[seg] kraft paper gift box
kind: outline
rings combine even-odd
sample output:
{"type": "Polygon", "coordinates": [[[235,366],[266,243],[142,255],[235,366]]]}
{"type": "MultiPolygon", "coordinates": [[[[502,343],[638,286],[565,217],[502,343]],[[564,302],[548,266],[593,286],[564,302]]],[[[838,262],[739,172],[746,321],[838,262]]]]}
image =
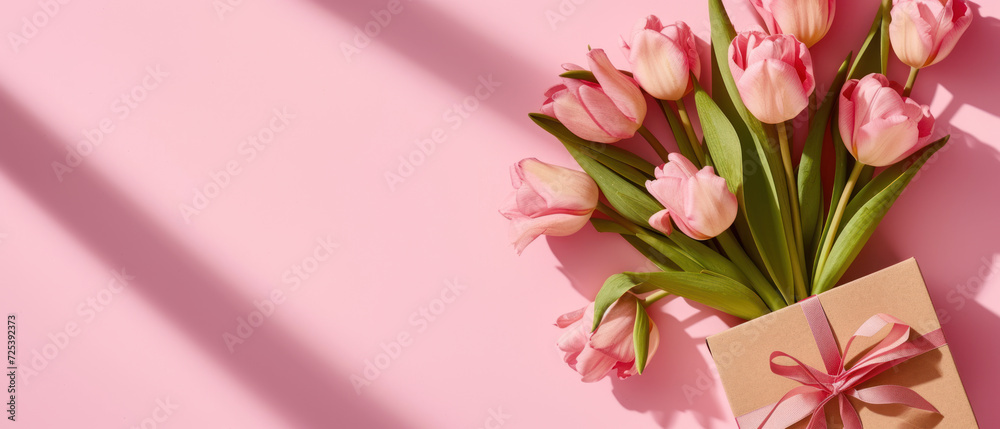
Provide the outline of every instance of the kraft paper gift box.
{"type": "MultiPolygon", "coordinates": [[[[890,389],[900,386],[911,389],[936,409],[937,413],[899,404],[870,404],[846,395],[865,428],[977,428],[977,424],[948,345],[935,346],[945,341],[934,309],[916,261],[911,259],[710,337],[707,342],[725,389],[732,411],[742,429],[756,428],[777,402],[796,387],[800,393],[816,390],[821,397],[829,397],[830,389],[824,393],[772,371],[772,353],[782,352],[825,374],[831,370],[820,351],[815,332],[821,321],[829,323],[836,344],[826,345],[827,355],[833,346],[839,356],[848,341],[864,323],[879,313],[890,315],[912,328],[910,333],[896,335],[902,340],[908,339],[906,347],[916,343],[928,350],[854,386],[858,391],[877,386],[889,386],[867,391],[890,389]],[[826,317],[816,317],[817,301],[826,317]],[[928,339],[933,336],[937,342],[931,345],[928,339]]],[[[848,370],[870,352],[880,352],[875,348],[895,327],[887,324],[869,337],[859,336],[852,342],[844,361],[848,370]]],[[[809,406],[795,408],[795,399],[788,399],[783,405],[798,410],[781,418],[784,411],[775,412],[764,427],[806,427],[813,413],[791,424],[809,406]]],[[[833,428],[842,426],[840,397],[829,401],[820,413],[833,428]]],[[[791,358],[778,354],[773,362],[782,365],[797,365],[791,358]]]]}

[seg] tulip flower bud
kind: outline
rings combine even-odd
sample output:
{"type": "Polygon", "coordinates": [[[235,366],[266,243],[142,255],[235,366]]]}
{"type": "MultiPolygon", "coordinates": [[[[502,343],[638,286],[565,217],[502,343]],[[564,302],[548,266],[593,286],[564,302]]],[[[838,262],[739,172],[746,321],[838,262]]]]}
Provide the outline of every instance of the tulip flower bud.
{"type": "Polygon", "coordinates": [[[797,40],[794,36],[782,34],[769,36],[759,32],[742,32],[734,39],[729,50],[729,59],[730,69],[743,102],[751,113],[762,122],[776,124],[792,119],[808,106],[810,94],[815,90],[815,82],[810,54],[805,44],[797,40]]]}
{"type": "MultiPolygon", "coordinates": [[[[556,118],[577,136],[586,140],[603,143],[614,143],[623,139],[632,137],[644,121],[647,110],[646,101],[636,81],[613,67],[604,50],[594,49],[588,53],[589,63],[598,83],[566,78],[563,84],[552,87],[545,94],[547,98],[540,109],[542,113],[556,118]]],[[[563,67],[568,70],[581,70],[579,66],[568,64],[563,67]]]]}
{"type": "Polygon", "coordinates": [[[762,18],[771,34],[789,34],[794,36],[809,48],[821,40],[826,34],[832,25],[835,13],[836,0],[750,0],[762,18]]]}
{"type": "Polygon", "coordinates": [[[511,221],[510,234],[518,254],[539,235],[562,236],[570,235],[578,231],[586,225],[597,205],[599,194],[598,187],[592,178],[583,172],[544,163],[533,158],[521,160],[511,168],[511,178],[514,189],[499,212],[511,221]]]}
{"type": "Polygon", "coordinates": [[[943,60],[953,49],[972,21],[972,13],[964,0],[894,0],[891,12],[891,22],[889,28],[889,35],[894,52],[902,62],[914,68],[923,68],[943,60]]]}
{"type": "MultiPolygon", "coordinates": [[[[636,374],[635,349],[633,337],[634,326],[637,316],[637,299],[634,295],[626,293],[609,308],[597,330],[591,334],[590,330],[593,319],[594,307],[592,303],[583,308],[560,316],[556,324],[559,328],[568,328],[557,342],[557,347],[565,353],[564,360],[572,368],[581,374],[583,382],[595,382],[617,371],[618,378],[623,379],[636,374]]],[[[656,325],[652,323],[650,333],[648,358],[651,359],[659,344],[659,334],[656,325]]]]}
{"type": "Polygon", "coordinates": [[[657,17],[650,15],[635,26],[629,40],[622,39],[623,52],[631,64],[634,76],[644,90],[658,99],[675,101],[680,99],[693,89],[691,75],[700,76],[701,66],[699,56],[696,49],[695,38],[687,25],[679,21],[672,25],[664,26],[657,17]]]}
{"type": "Polygon", "coordinates": [[[839,128],[842,139],[850,152],[860,163],[878,167],[887,166],[900,161],[928,144],[933,127],[934,120],[930,113],[929,108],[901,95],[899,86],[893,84],[882,74],[871,74],[859,80],[851,80],[846,83],[841,91],[839,105],[839,128]]]}
{"type": "Polygon", "coordinates": [[[724,232],[735,220],[738,208],[737,198],[728,188],[725,179],[716,175],[713,167],[705,167],[699,171],[688,159],[677,153],[671,153],[669,157],[669,162],[655,170],[655,180],[646,182],[646,187],[650,194],[666,208],[654,214],[649,219],[650,226],[668,235],[672,232],[671,219],[684,234],[698,240],[707,240],[724,232]]]}

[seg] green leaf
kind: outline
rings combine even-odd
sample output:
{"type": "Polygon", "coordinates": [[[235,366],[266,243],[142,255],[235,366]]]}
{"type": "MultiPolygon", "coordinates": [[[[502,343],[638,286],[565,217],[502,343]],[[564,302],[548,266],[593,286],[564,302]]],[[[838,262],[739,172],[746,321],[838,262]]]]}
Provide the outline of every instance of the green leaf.
{"type": "Polygon", "coordinates": [[[662,206],[647,193],[644,188],[638,188],[633,186],[625,187],[619,185],[617,191],[605,191],[605,195],[608,200],[615,209],[629,220],[638,225],[648,225],[649,218],[655,213],[662,209],[662,206]]]}
{"type": "MultiPolygon", "coordinates": [[[[711,52],[712,82],[712,98],[729,120],[736,132],[744,154],[750,151],[756,152],[749,131],[736,110],[731,97],[728,91],[720,69],[720,63],[717,56],[720,52],[714,48],[715,43],[713,40],[713,48],[711,52]]],[[[748,255],[761,272],[768,272],[767,266],[764,262],[761,251],[755,241],[744,209],[739,211],[737,218],[734,224],[736,231],[742,242],[747,244],[743,246],[748,255]]],[[[744,155],[745,161],[743,165],[750,165],[746,155],[744,155]]],[[[742,200],[743,196],[742,191],[736,195],[742,200]]],[[[728,51],[724,50],[720,53],[726,55],[728,51]]],[[[732,32],[731,25],[728,31],[732,32]]],[[[743,171],[744,176],[748,173],[743,171]]]]}
{"type": "Polygon", "coordinates": [[[629,278],[628,284],[647,284],[668,292],[703,304],[743,319],[748,320],[767,314],[770,310],[756,294],[747,287],[728,278],[710,273],[671,272],[627,273],[621,274],[629,278]]]}
{"type": "Polygon", "coordinates": [[[858,79],[868,74],[882,71],[882,34],[881,27],[884,8],[880,5],[868,34],[848,74],[848,79],[858,79]]]}
{"type": "MultiPolygon", "coordinates": [[[[741,201],[755,242],[769,274],[787,300],[794,303],[794,292],[791,249],[795,248],[792,231],[790,201],[784,176],[780,152],[777,146],[777,139],[772,138],[762,124],[746,108],[740,96],[727,61],[729,47],[736,34],[721,0],[709,0],[713,52],[717,59],[715,63],[735,111],[740,115],[752,141],[741,140],[744,150],[744,196],[741,201]],[[750,172],[750,164],[757,168],[750,172]]],[[[718,102],[720,95],[714,98],[718,102]]]]}
{"type": "Polygon", "coordinates": [[[892,0],[882,0],[880,8],[881,22],[880,33],[879,37],[880,41],[880,73],[884,75],[887,74],[888,59],[890,49],[889,28],[891,20],[891,14],[892,0]]]}
{"type": "Polygon", "coordinates": [[[649,347],[649,340],[651,328],[651,321],[647,313],[642,300],[637,300],[636,319],[634,325],[633,338],[635,353],[637,374],[642,374],[647,362],[649,347]]]}
{"type": "Polygon", "coordinates": [[[691,238],[679,232],[676,232],[666,237],[675,243],[685,254],[690,255],[693,260],[697,261],[704,270],[712,271],[745,285],[750,283],[748,279],[742,271],[732,261],[698,241],[691,238]]]}
{"type": "MultiPolygon", "coordinates": [[[[596,77],[592,71],[586,70],[570,70],[562,73],[558,76],[565,78],[568,78],[586,81],[594,83],[598,83],[596,77]]],[[[622,70],[618,71],[630,77],[634,76],[630,71],[622,70]]]]}
{"type": "Polygon", "coordinates": [[[898,197],[929,158],[947,142],[948,136],[923,149],[912,157],[891,167],[878,176],[849,203],[845,215],[845,225],[837,237],[823,271],[820,275],[814,293],[821,293],[833,287],[854,260],[898,197]]]}
{"type": "Polygon", "coordinates": [[[811,122],[809,131],[798,168],[798,191],[800,199],[800,208],[804,246],[806,250],[807,266],[812,266],[812,261],[815,255],[814,251],[821,220],[821,214],[824,208],[821,172],[823,146],[828,126],[838,127],[836,123],[831,126],[829,120],[834,106],[839,97],[840,90],[845,82],[848,68],[851,58],[850,54],[841,66],[831,86],[811,122]]]}
{"type": "Polygon", "coordinates": [[[590,222],[598,232],[607,233],[614,233],[626,235],[634,235],[634,233],[627,228],[617,222],[609,220],[591,217],[590,222]]]}
{"type": "Polygon", "coordinates": [[[875,171],[875,166],[865,165],[862,170],[856,183],[854,188],[852,197],[862,190],[869,182],[873,179],[875,171]]]}
{"type": "Polygon", "coordinates": [[[652,174],[645,173],[625,163],[606,156],[602,156],[598,153],[591,150],[585,146],[580,145],[576,147],[586,155],[592,158],[631,182],[640,187],[645,187],[645,182],[654,178],[652,174]]]}
{"type": "Polygon", "coordinates": [[[659,268],[664,271],[683,271],[677,264],[655,249],[655,248],[634,235],[627,235],[623,234],[622,237],[638,251],[659,268]]]}
{"type": "Polygon", "coordinates": [[[686,132],[677,113],[675,113],[669,102],[659,99],[659,103],[668,123],[670,129],[680,153],[686,158],[690,160],[696,160],[697,158],[694,152],[686,132]]]}
{"type": "Polygon", "coordinates": [[[738,195],[743,183],[742,147],[736,130],[720,108],[704,90],[696,82],[694,86],[696,104],[699,118],[702,125],[705,140],[718,174],[725,179],[731,192],[738,195]]]}
{"type": "MultiPolygon", "coordinates": [[[[812,250],[812,255],[818,255],[819,251],[824,247],[832,221],[832,219],[840,198],[844,190],[849,173],[853,168],[855,161],[853,157],[847,150],[839,131],[839,126],[830,126],[835,155],[834,176],[829,208],[823,228],[812,250]]],[[[812,267],[813,277],[813,287],[812,294],[816,294],[815,285],[819,278],[820,273],[816,272],[818,261],[818,257],[813,259],[812,267]]],[[[839,113],[835,109],[832,114],[832,124],[839,124],[839,113]]]]}
{"type": "Polygon", "coordinates": [[[635,235],[638,239],[647,244],[676,264],[681,270],[691,272],[700,272],[706,268],[695,260],[673,241],[666,238],[658,234],[652,234],[645,231],[641,231],[635,235]]]}
{"type": "Polygon", "coordinates": [[[599,160],[607,158],[626,164],[645,174],[652,175],[655,165],[633,153],[613,145],[598,143],[585,140],[575,135],[555,118],[539,113],[530,113],[529,117],[542,128],[562,141],[574,144],[594,154],[594,158],[599,160]]]}
{"type": "Polygon", "coordinates": [[[596,330],[600,324],[604,315],[611,306],[623,295],[631,289],[641,284],[625,273],[610,276],[605,282],[595,298],[594,305],[594,321],[591,331],[596,330]]]}

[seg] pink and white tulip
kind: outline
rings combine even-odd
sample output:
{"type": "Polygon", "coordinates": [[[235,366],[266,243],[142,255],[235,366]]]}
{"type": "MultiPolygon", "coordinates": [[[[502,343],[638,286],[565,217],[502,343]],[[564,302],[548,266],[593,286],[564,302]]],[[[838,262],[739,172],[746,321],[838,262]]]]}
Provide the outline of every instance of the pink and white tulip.
{"type": "Polygon", "coordinates": [[[650,226],[668,235],[672,233],[671,220],[685,235],[698,240],[706,240],[717,236],[730,227],[736,218],[738,207],[737,197],[728,189],[725,179],[715,174],[713,167],[704,167],[699,171],[688,159],[677,153],[671,153],[669,157],[669,162],[655,170],[655,180],[646,182],[646,187],[650,194],[666,208],[654,214],[649,219],[650,226]]]}
{"type": "Polygon", "coordinates": [[[846,83],[841,91],[839,105],[839,130],[845,145],[852,155],[861,163],[878,167],[887,166],[898,162],[927,145],[933,128],[934,120],[927,106],[920,104],[908,97],[903,97],[899,85],[893,84],[882,74],[871,74],[859,80],[851,80],[846,83]]]}
{"type": "Polygon", "coordinates": [[[651,15],[637,22],[628,41],[622,39],[623,52],[631,64],[634,76],[644,90],[657,99],[677,101],[693,89],[692,72],[696,78],[700,76],[701,68],[700,60],[696,47],[695,38],[690,29],[684,22],[679,21],[672,25],[664,26],[656,16],[651,15]]]}
{"type": "Polygon", "coordinates": [[[521,161],[511,167],[511,179],[514,189],[499,212],[510,221],[510,235],[519,255],[528,244],[541,235],[560,236],[570,235],[578,231],[586,225],[597,205],[599,196],[599,189],[593,179],[583,172],[544,163],[532,157],[521,161]]]}
{"type": "Polygon", "coordinates": [[[734,39],[729,50],[729,65],[741,98],[749,111],[759,120],[766,123],[777,124],[793,118],[806,108],[815,86],[812,62],[808,47],[793,36],[784,34],[768,35],[761,32],[742,32],[734,39]]]}
{"type": "MultiPolygon", "coordinates": [[[[646,101],[636,81],[614,67],[603,50],[595,49],[588,53],[589,63],[598,83],[567,78],[563,78],[563,84],[552,87],[545,94],[547,98],[540,109],[542,113],[556,118],[572,132],[580,138],[601,143],[614,143],[623,139],[632,137],[644,121],[647,110],[646,101]]],[[[579,66],[568,64],[563,66],[567,70],[583,70],[579,66]]]]}
{"type": "MultiPolygon", "coordinates": [[[[597,330],[591,333],[594,311],[593,302],[583,308],[563,315],[558,318],[556,326],[567,329],[557,342],[557,347],[565,353],[564,360],[572,368],[581,374],[583,382],[595,382],[615,372],[621,380],[637,373],[633,335],[637,309],[637,298],[630,294],[625,294],[609,308],[597,330]]],[[[651,324],[648,358],[652,359],[659,342],[659,334],[656,325],[651,324]]]]}
{"type": "Polygon", "coordinates": [[[750,0],[762,18],[771,34],[791,34],[810,48],[826,35],[834,20],[836,4],[836,0],[750,0]]]}
{"type": "Polygon", "coordinates": [[[972,12],[964,0],[894,0],[891,12],[891,21],[889,29],[890,40],[897,57],[904,63],[914,68],[923,68],[934,64],[944,59],[953,49],[972,21],[972,12]]]}

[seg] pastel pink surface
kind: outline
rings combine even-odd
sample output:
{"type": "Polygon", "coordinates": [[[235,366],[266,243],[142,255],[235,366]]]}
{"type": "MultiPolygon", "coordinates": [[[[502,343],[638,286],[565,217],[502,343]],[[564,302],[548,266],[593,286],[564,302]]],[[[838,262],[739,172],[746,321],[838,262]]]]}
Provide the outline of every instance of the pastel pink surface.
{"type": "MultiPolygon", "coordinates": [[[[0,196],[5,208],[0,214],[0,313],[18,313],[19,367],[35,371],[19,378],[19,427],[131,427],[165,415],[163,403],[177,404],[156,427],[220,427],[471,428],[502,420],[504,428],[569,427],[735,427],[702,339],[737,322],[676,298],[653,313],[661,334],[661,347],[643,376],[584,385],[557,352],[555,318],[592,298],[605,278],[615,272],[649,268],[622,240],[586,228],[573,237],[537,240],[518,259],[506,239],[506,221],[496,211],[510,189],[508,166],[527,156],[567,167],[575,165],[559,144],[528,121],[564,62],[585,63],[586,44],[607,48],[615,65],[627,64],[614,47],[637,19],[653,12],[668,22],[686,20],[707,56],[708,19],[705,2],[433,1],[392,3],[399,13],[381,13],[391,2],[322,0],[227,2],[123,2],[101,1],[63,3],[25,43],[0,47],[0,196]],[[58,180],[51,164],[103,123],[111,125],[93,152],[58,180]],[[225,339],[276,289],[284,300],[230,352],[225,339]],[[134,90],[157,65],[165,75],[126,109],[114,100],[134,90]],[[343,49],[366,24],[380,32],[350,56],[343,49]],[[122,269],[135,278],[118,293],[107,290],[113,271],[122,269]],[[183,211],[206,186],[213,195],[196,215],[183,211]],[[242,141],[258,133],[270,141],[254,150],[242,141]],[[367,361],[382,366],[375,378],[365,379],[367,361]],[[274,109],[288,111],[286,124],[275,117],[274,109]],[[328,258],[320,240],[336,243],[328,258]],[[358,395],[351,376],[366,380],[358,395]],[[223,185],[212,193],[213,173],[223,185]]],[[[991,387],[1000,382],[994,363],[1000,344],[980,334],[1000,329],[1000,262],[999,143],[993,133],[1000,123],[993,73],[1000,65],[992,47],[1000,37],[1000,3],[983,1],[968,32],[946,61],[921,71],[914,97],[932,106],[940,134],[952,133],[952,141],[901,196],[845,281],[913,256],[920,261],[981,426],[1000,425],[991,387]]],[[[840,8],[830,34],[813,48],[819,90],[824,91],[842,57],[859,46],[878,2],[866,0],[863,7],[840,8]]],[[[1,28],[16,35],[43,9],[36,0],[19,0],[0,4],[1,28]]],[[[749,3],[726,1],[740,28],[756,25],[749,3]]],[[[892,57],[890,78],[904,81],[907,70],[892,57]]],[[[633,138],[625,146],[653,155],[633,138]]],[[[652,131],[667,136],[661,120],[652,131]]]]}

